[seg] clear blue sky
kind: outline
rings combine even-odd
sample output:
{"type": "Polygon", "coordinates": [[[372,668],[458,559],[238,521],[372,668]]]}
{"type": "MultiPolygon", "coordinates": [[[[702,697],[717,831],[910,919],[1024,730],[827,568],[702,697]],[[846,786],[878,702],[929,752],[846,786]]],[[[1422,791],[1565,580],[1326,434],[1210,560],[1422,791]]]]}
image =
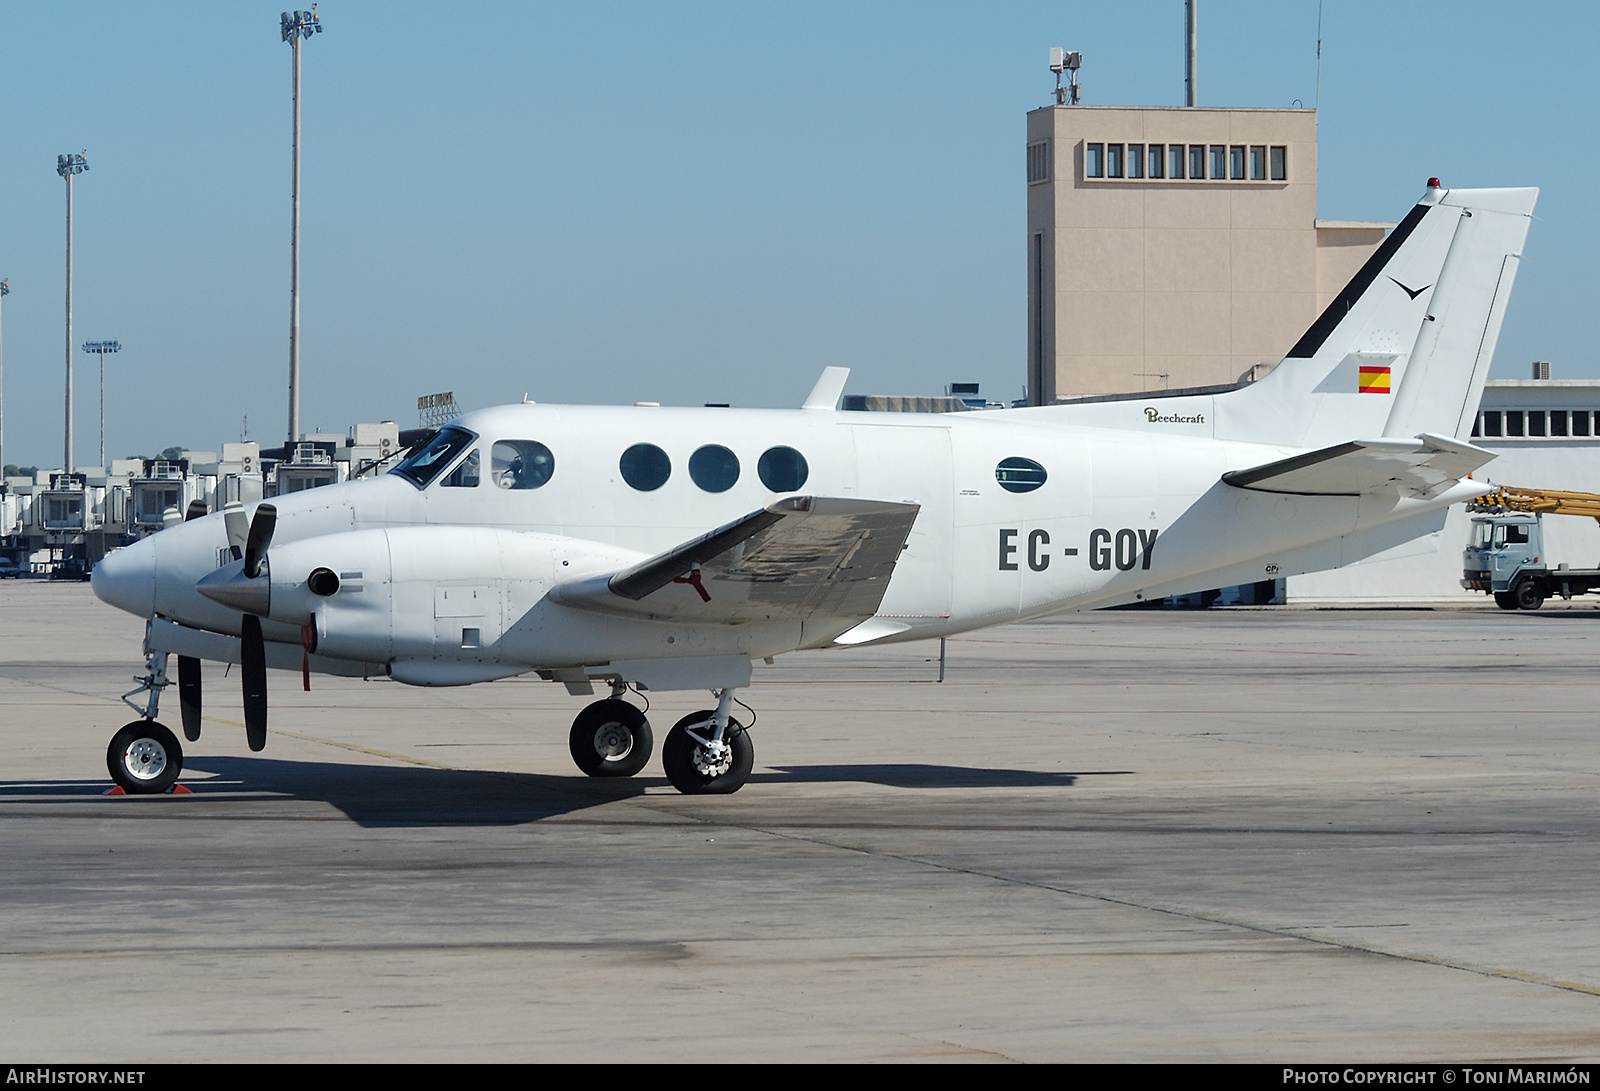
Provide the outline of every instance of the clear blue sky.
{"type": "MultiPolygon", "coordinates": [[[[320,8],[326,31],[305,46],[303,425],[337,431],[360,419],[416,424],[415,397],[447,388],[468,408],[510,400],[797,405],[823,365],[850,365],[854,392],[936,392],[949,380],[980,380],[991,395],[1017,397],[1024,374],[1024,113],[1049,101],[1048,47],[1082,50],[1087,103],[1177,104],[1182,102],[1182,0],[1105,3],[510,4],[330,3],[320,8]]],[[[62,430],[64,186],[53,170],[57,154],[86,148],[92,169],[77,180],[76,339],[120,339],[108,373],[110,455],[236,440],[247,412],[251,437],[275,445],[286,429],[291,50],[278,37],[279,6],[4,3],[0,6],[0,71],[7,75],[0,139],[0,274],[12,281],[4,312],[5,460],[55,466],[62,430]]],[[[1532,358],[1552,359],[1557,377],[1600,376],[1597,210],[1582,203],[1598,172],[1591,71],[1600,7],[1592,4],[1325,2],[1320,97],[1321,217],[1398,220],[1432,173],[1455,185],[1539,185],[1543,192],[1494,372],[1521,377],[1532,358]]],[[[1201,2],[1201,105],[1284,106],[1317,99],[1317,0],[1201,2]]],[[[79,353],[78,462],[96,457],[96,371],[79,353]]]]}

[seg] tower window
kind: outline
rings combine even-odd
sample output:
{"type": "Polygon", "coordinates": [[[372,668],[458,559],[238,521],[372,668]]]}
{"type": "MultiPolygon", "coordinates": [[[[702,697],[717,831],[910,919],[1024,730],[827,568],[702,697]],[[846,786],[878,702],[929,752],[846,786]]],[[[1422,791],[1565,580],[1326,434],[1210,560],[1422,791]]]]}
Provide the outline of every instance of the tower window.
{"type": "Polygon", "coordinates": [[[1027,180],[1030,185],[1047,181],[1049,176],[1048,142],[1038,142],[1027,146],[1026,153],[1027,180]]]}

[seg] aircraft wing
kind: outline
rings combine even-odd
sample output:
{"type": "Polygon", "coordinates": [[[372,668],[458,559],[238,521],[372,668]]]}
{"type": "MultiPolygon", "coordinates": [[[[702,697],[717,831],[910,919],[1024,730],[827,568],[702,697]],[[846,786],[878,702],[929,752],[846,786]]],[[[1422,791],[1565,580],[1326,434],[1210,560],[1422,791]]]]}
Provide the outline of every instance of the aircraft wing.
{"type": "Polygon", "coordinates": [[[1354,495],[1395,490],[1406,496],[1431,499],[1497,456],[1492,452],[1456,439],[1426,433],[1412,440],[1390,439],[1353,441],[1246,469],[1228,471],[1221,479],[1230,486],[1269,492],[1306,495],[1354,495]]]}
{"type": "Polygon", "coordinates": [[[550,594],[555,601],[581,609],[690,622],[741,622],[821,618],[864,619],[874,615],[921,507],[912,504],[801,496],[786,498],[670,550],[616,572],[555,587],[550,594]]]}

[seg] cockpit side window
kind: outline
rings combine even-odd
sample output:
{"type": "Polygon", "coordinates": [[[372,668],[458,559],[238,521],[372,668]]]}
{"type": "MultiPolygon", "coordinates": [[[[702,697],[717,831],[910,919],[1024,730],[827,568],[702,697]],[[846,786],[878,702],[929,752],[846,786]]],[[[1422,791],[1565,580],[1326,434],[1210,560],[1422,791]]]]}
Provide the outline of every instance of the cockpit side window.
{"type": "Polygon", "coordinates": [[[476,436],[467,430],[455,427],[446,427],[420,448],[415,451],[390,471],[410,481],[419,488],[425,488],[475,440],[476,436]]]}
{"type": "Polygon", "coordinates": [[[491,451],[491,478],[499,488],[515,490],[527,490],[539,488],[550,480],[555,470],[555,460],[549,448],[543,444],[533,440],[503,440],[495,443],[491,451]]]}
{"type": "Polygon", "coordinates": [[[480,482],[480,459],[478,449],[473,449],[449,474],[441,484],[445,487],[477,487],[480,482]]]}

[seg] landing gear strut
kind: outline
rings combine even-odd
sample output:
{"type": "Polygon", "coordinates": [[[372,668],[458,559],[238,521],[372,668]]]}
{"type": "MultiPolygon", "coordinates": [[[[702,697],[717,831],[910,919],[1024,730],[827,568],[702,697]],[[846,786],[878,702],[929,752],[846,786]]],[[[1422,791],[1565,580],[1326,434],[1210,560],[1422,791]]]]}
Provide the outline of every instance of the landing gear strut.
{"type": "Polygon", "coordinates": [[[641,771],[649,761],[653,750],[653,736],[645,713],[619,697],[626,689],[618,684],[610,698],[594,702],[583,709],[574,720],[569,738],[569,748],[575,762],[586,775],[597,777],[630,777],[641,771]]]}
{"type": "Polygon", "coordinates": [[[134,679],[140,685],[123,696],[122,700],[143,717],[126,725],[113,736],[107,750],[107,768],[114,782],[129,794],[157,794],[165,791],[177,781],[183,765],[182,749],[175,735],[156,720],[161,692],[170,682],[167,676],[167,653],[149,649],[147,636],[145,651],[147,674],[134,679]],[[149,693],[143,708],[129,699],[140,693],[149,693]]]}
{"type": "Polygon", "coordinates": [[[718,699],[717,709],[694,712],[679,721],[669,733],[663,745],[662,760],[667,777],[678,790],[686,794],[731,794],[743,786],[753,768],[753,745],[744,726],[729,715],[733,699],[733,688],[714,691],[718,699]]]}

